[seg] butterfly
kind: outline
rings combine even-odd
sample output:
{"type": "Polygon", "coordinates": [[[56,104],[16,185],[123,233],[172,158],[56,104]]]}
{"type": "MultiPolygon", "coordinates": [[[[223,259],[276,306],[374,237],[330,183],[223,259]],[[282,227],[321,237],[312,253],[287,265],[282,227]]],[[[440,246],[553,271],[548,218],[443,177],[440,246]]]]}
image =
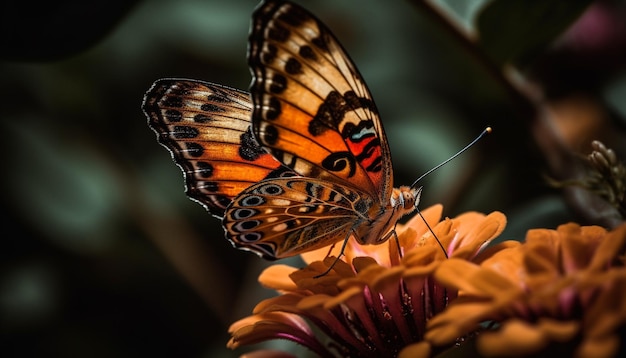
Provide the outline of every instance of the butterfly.
{"type": "Polygon", "coordinates": [[[238,248],[254,252],[267,259],[277,259],[296,255],[340,242],[345,246],[351,236],[360,244],[381,244],[393,236],[396,223],[404,215],[414,211],[419,203],[421,187],[409,186],[393,187],[393,172],[390,149],[375,103],[361,75],[337,39],[323,23],[302,7],[286,1],[270,0],[261,3],[254,12],[249,38],[248,61],[253,77],[249,93],[213,83],[184,79],[158,79],[145,95],[143,109],[160,143],[170,150],[174,160],[184,172],[187,196],[203,204],[210,213],[222,219],[226,237],[238,248]]]}

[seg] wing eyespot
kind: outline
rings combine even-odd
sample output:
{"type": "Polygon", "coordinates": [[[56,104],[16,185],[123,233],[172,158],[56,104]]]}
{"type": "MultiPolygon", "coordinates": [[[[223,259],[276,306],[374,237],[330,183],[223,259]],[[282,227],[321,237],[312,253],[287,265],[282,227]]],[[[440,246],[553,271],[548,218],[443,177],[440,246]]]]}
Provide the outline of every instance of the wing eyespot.
{"type": "Polygon", "coordinates": [[[259,187],[254,191],[256,192],[263,195],[267,195],[274,196],[284,194],[284,189],[278,185],[273,183],[269,183],[267,184],[259,187]]]}
{"type": "Polygon", "coordinates": [[[235,210],[231,213],[231,219],[236,220],[242,220],[247,219],[258,214],[259,213],[258,211],[254,209],[244,208],[240,208],[235,210]]]}
{"type": "Polygon", "coordinates": [[[238,235],[239,239],[243,242],[247,243],[251,243],[259,241],[263,238],[262,234],[258,232],[249,232],[247,233],[238,235]]]}
{"type": "Polygon", "coordinates": [[[256,195],[249,195],[239,200],[238,204],[243,207],[252,207],[261,205],[265,203],[266,201],[263,197],[256,195]]]}
{"type": "Polygon", "coordinates": [[[240,232],[246,232],[251,230],[259,226],[262,222],[259,220],[245,220],[247,221],[243,221],[236,223],[233,227],[233,228],[240,232]]]}

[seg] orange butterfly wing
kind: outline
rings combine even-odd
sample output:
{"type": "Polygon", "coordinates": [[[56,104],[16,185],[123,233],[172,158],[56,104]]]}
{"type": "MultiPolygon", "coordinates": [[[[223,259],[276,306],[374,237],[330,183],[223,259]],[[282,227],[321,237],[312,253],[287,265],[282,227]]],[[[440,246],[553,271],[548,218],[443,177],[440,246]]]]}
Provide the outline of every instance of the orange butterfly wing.
{"type": "Polygon", "coordinates": [[[278,160],[301,176],[292,178],[264,181],[245,189],[227,209],[223,222],[227,236],[236,246],[251,250],[271,259],[287,257],[345,240],[352,234],[362,243],[380,239],[401,211],[389,210],[392,191],[392,171],[389,147],[373,100],[357,69],[329,30],[311,14],[294,4],[280,1],[265,1],[254,12],[249,45],[248,61],[254,76],[251,88],[253,106],[252,129],[259,143],[278,160]]]}
{"type": "Polygon", "coordinates": [[[159,142],[169,149],[175,162],[180,166],[185,175],[186,191],[188,196],[204,205],[210,213],[218,217],[222,217],[226,208],[236,196],[251,185],[265,179],[297,175],[285,167],[258,145],[250,131],[251,111],[252,107],[248,93],[224,86],[194,80],[172,79],[162,79],[155,82],[145,96],[143,109],[149,120],[150,127],[156,132],[159,142]]]}
{"type": "Polygon", "coordinates": [[[393,185],[390,152],[378,113],[370,94],[357,69],[329,30],[311,14],[294,4],[270,0],[261,4],[254,14],[249,44],[248,61],[254,77],[251,87],[251,100],[245,92],[214,84],[190,80],[170,79],[158,80],[146,94],[143,108],[160,142],[170,150],[175,161],[185,173],[187,194],[204,205],[213,215],[222,217],[227,238],[237,247],[252,251],[268,259],[291,256],[347,239],[353,234],[359,243],[378,243],[387,238],[385,234],[402,214],[412,209],[391,207],[393,185]]]}
{"type": "Polygon", "coordinates": [[[364,191],[384,205],[390,198],[393,186],[390,152],[377,109],[361,76],[347,54],[327,27],[307,11],[291,3],[279,1],[266,1],[260,5],[254,13],[249,45],[249,65],[254,76],[251,88],[253,107],[253,131],[258,141],[284,164],[303,176],[338,182],[364,191]]]}
{"type": "Polygon", "coordinates": [[[227,237],[236,247],[254,252],[269,260],[292,256],[324,247],[348,238],[355,228],[361,225],[365,220],[358,209],[371,206],[372,202],[364,193],[342,185],[328,181],[298,176],[287,178],[278,178],[262,181],[248,188],[236,198],[226,211],[223,222],[227,237]]]}

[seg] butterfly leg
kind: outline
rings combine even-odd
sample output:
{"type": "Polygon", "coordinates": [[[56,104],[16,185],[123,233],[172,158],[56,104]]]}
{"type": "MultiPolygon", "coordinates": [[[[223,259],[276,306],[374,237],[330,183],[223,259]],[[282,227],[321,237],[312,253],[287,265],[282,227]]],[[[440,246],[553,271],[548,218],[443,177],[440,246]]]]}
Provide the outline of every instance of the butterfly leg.
{"type": "Polygon", "coordinates": [[[398,253],[401,260],[403,258],[403,254],[402,250],[397,233],[395,229],[395,225],[394,224],[394,229],[389,233],[394,236],[394,240],[396,244],[398,251],[398,253]]]}
{"type": "Polygon", "coordinates": [[[380,241],[383,242],[389,240],[393,235],[395,243],[397,247],[400,260],[403,256],[402,249],[400,245],[399,239],[396,230],[396,226],[394,225],[393,229],[390,231],[385,235],[383,237],[380,241]]]}
{"type": "MultiPolygon", "coordinates": [[[[326,255],[325,256],[325,257],[329,257],[335,247],[336,243],[332,243],[334,244],[330,245],[330,247],[326,255]]],[[[343,253],[343,250],[342,251],[343,253]]]]}
{"type": "MultiPolygon", "coordinates": [[[[341,258],[344,254],[344,251],[347,246],[347,244],[351,234],[354,232],[350,231],[347,235],[343,242],[339,255],[338,255],[333,263],[329,266],[327,270],[322,273],[318,275],[314,276],[314,278],[318,278],[322,277],[326,275],[332,270],[335,265],[341,258]]],[[[328,251],[330,252],[326,255],[330,254],[331,251],[328,251]]],[[[331,249],[334,247],[334,243],[331,249]]]]}

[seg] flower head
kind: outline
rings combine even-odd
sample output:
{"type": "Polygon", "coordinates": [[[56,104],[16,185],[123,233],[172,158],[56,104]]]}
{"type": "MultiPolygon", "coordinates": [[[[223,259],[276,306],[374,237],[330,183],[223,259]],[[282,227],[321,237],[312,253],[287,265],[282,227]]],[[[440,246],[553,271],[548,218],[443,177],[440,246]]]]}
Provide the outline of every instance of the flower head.
{"type": "Polygon", "coordinates": [[[480,251],[503,230],[506,221],[504,215],[498,212],[487,215],[472,212],[441,221],[442,206],[437,205],[423,211],[423,216],[432,228],[432,233],[421,216],[415,216],[405,225],[397,225],[397,242],[393,238],[380,245],[361,246],[349,241],[340,260],[335,260],[341,248],[337,245],[302,255],[308,266],[301,269],[280,265],[271,266],[262,273],[258,281],[282,294],[261,302],[253,310],[253,315],[234,323],[229,330],[232,336],[228,344],[231,348],[273,339],[286,339],[302,344],[321,356],[361,356],[366,355],[397,356],[403,348],[410,346],[410,354],[428,355],[432,348],[423,338],[426,331],[426,323],[431,317],[444,310],[450,299],[456,297],[456,290],[446,289],[433,280],[432,275],[438,266],[449,257],[459,260],[481,261],[489,256],[480,251]],[[331,266],[335,265],[328,274],[317,277],[331,266]],[[434,239],[433,232],[441,245],[434,239]]]}
{"type": "Polygon", "coordinates": [[[626,224],[610,232],[598,226],[581,226],[577,224],[560,225],[556,230],[541,229],[529,230],[524,244],[499,251],[479,265],[455,259],[442,263],[434,276],[451,288],[459,290],[459,297],[447,310],[430,321],[426,338],[437,344],[445,344],[476,330],[486,322],[493,322],[500,329],[481,333],[477,339],[477,350],[487,356],[530,355],[550,349],[558,349],[566,355],[603,357],[616,355],[620,345],[620,334],[624,335],[626,327],[626,280],[625,256],[626,242],[626,224]]]}

